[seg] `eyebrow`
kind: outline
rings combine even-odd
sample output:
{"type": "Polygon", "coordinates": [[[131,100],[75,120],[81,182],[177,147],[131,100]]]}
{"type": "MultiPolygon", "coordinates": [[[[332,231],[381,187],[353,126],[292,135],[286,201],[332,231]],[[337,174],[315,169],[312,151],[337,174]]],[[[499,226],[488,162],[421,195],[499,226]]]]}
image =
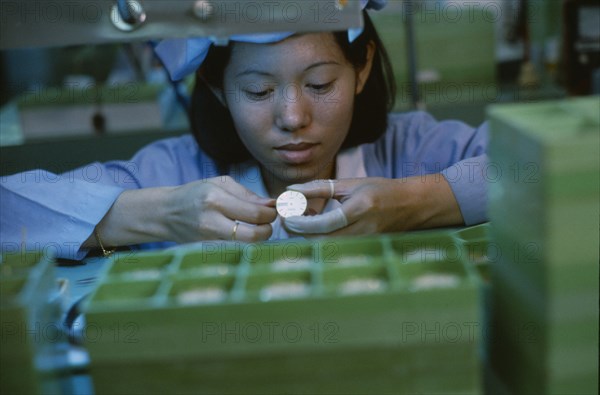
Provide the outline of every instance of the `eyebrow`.
{"type": "MultiPolygon", "coordinates": [[[[272,77],[273,75],[267,72],[261,70],[253,69],[247,69],[235,75],[236,78],[247,75],[251,74],[255,74],[263,76],[272,77]]],[[[326,65],[339,65],[339,63],[334,61],[321,61],[323,62],[319,62],[312,64],[304,69],[304,72],[314,68],[326,65]]]]}

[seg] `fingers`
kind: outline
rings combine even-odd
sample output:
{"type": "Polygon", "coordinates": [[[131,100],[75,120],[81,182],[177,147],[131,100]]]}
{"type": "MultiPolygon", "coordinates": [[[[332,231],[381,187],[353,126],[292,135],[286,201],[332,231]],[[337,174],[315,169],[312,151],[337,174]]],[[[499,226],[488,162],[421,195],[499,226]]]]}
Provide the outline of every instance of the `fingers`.
{"type": "Polygon", "coordinates": [[[324,198],[328,199],[334,197],[336,192],[336,186],[341,181],[335,180],[324,179],[326,180],[316,180],[303,184],[296,184],[288,186],[287,189],[297,191],[302,193],[308,198],[324,198]]]}
{"type": "Polygon", "coordinates": [[[240,199],[259,204],[271,207],[275,207],[275,200],[271,198],[260,197],[237,182],[233,178],[229,176],[223,176],[210,179],[207,181],[225,190],[240,199]]]}
{"type": "Polygon", "coordinates": [[[300,234],[322,234],[329,233],[347,226],[348,225],[348,221],[344,212],[341,207],[321,215],[309,216],[294,216],[286,218],[284,221],[285,226],[289,231],[300,234]]]}
{"type": "Polygon", "coordinates": [[[363,235],[367,234],[372,233],[365,229],[363,225],[359,221],[348,225],[348,226],[339,229],[322,236],[333,237],[348,236],[359,235],[363,235]]]}
{"type": "Polygon", "coordinates": [[[269,207],[241,199],[234,195],[226,191],[225,192],[214,198],[210,203],[213,207],[231,220],[239,220],[251,224],[267,224],[273,222],[277,215],[277,213],[274,207],[269,207]]]}
{"type": "MultiPolygon", "coordinates": [[[[334,210],[323,214],[311,216],[297,216],[286,218],[283,223],[288,230],[294,233],[302,235],[309,235],[336,236],[369,233],[372,233],[369,224],[361,220],[370,205],[356,196],[348,196],[348,198],[343,198],[341,206],[334,210]]],[[[345,192],[351,190],[348,187],[345,192]]]]}
{"type": "Polygon", "coordinates": [[[253,225],[242,222],[231,221],[231,230],[229,234],[224,234],[222,238],[225,240],[232,240],[248,242],[255,242],[267,240],[271,236],[272,232],[272,228],[270,224],[258,225],[253,225]],[[236,230],[234,234],[234,229],[236,230]]]}
{"type": "Polygon", "coordinates": [[[214,192],[206,197],[207,202],[210,208],[220,212],[231,220],[238,220],[252,224],[267,224],[275,220],[277,214],[275,208],[275,200],[270,198],[264,198],[257,195],[240,184],[232,178],[227,176],[209,179],[208,182],[218,187],[214,192]]]}
{"type": "Polygon", "coordinates": [[[214,224],[217,230],[216,239],[229,240],[248,242],[255,242],[268,240],[272,233],[272,228],[270,224],[256,225],[249,224],[244,222],[231,220],[223,217],[214,224]]]}
{"type": "Polygon", "coordinates": [[[329,238],[330,237],[339,237],[360,235],[364,235],[367,233],[363,227],[358,221],[347,226],[331,232],[322,234],[303,234],[302,236],[308,239],[316,239],[325,237],[329,238]]]}

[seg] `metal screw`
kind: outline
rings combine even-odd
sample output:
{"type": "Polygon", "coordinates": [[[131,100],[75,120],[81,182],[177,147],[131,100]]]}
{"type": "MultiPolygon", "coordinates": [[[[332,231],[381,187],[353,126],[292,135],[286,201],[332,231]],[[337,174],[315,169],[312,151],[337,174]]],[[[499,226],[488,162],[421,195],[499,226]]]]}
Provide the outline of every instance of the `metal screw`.
{"type": "Polygon", "coordinates": [[[205,21],[209,19],[214,15],[215,9],[214,5],[210,1],[204,0],[198,0],[194,3],[193,10],[193,14],[199,19],[205,21]]]}
{"type": "Polygon", "coordinates": [[[111,8],[110,19],[114,26],[118,29],[125,32],[129,32],[135,30],[144,23],[146,19],[146,15],[141,5],[138,1],[134,0],[128,0],[127,4],[131,13],[132,21],[127,21],[123,19],[118,9],[118,7],[115,3],[111,8]]]}

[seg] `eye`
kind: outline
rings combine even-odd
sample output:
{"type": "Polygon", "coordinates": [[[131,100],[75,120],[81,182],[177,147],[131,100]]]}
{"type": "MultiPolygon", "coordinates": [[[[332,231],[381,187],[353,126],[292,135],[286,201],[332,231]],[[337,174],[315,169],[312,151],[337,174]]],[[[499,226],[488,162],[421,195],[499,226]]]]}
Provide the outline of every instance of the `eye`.
{"type": "Polygon", "coordinates": [[[307,85],[309,88],[317,93],[325,93],[331,90],[333,87],[335,80],[330,82],[322,84],[309,84],[307,85]]]}
{"type": "Polygon", "coordinates": [[[256,91],[250,90],[245,90],[243,91],[247,98],[257,101],[267,99],[273,91],[272,89],[267,89],[265,90],[256,91]]]}
{"type": "Polygon", "coordinates": [[[262,82],[263,83],[253,82],[241,87],[242,92],[245,96],[247,98],[252,101],[259,101],[268,99],[271,96],[275,89],[273,84],[262,82]]]}

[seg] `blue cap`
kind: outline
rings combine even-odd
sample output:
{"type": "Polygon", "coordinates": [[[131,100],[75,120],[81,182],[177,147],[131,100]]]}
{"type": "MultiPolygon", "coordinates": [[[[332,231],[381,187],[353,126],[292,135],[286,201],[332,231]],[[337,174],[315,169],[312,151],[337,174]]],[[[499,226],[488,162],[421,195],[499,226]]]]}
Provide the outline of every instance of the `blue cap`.
{"type": "MultiPolygon", "coordinates": [[[[171,78],[174,81],[180,80],[193,73],[199,68],[206,57],[211,46],[215,42],[213,38],[207,37],[202,38],[176,39],[166,39],[157,44],[155,48],[156,53],[162,61],[168,71],[171,78]]],[[[293,32],[280,32],[276,33],[233,35],[228,38],[233,41],[264,44],[265,43],[274,43],[286,39],[295,33],[293,32]]],[[[380,10],[387,4],[387,0],[360,0],[362,9],[369,9],[380,10]]],[[[353,42],[362,33],[363,29],[348,29],[348,36],[349,42],[353,42]]]]}

